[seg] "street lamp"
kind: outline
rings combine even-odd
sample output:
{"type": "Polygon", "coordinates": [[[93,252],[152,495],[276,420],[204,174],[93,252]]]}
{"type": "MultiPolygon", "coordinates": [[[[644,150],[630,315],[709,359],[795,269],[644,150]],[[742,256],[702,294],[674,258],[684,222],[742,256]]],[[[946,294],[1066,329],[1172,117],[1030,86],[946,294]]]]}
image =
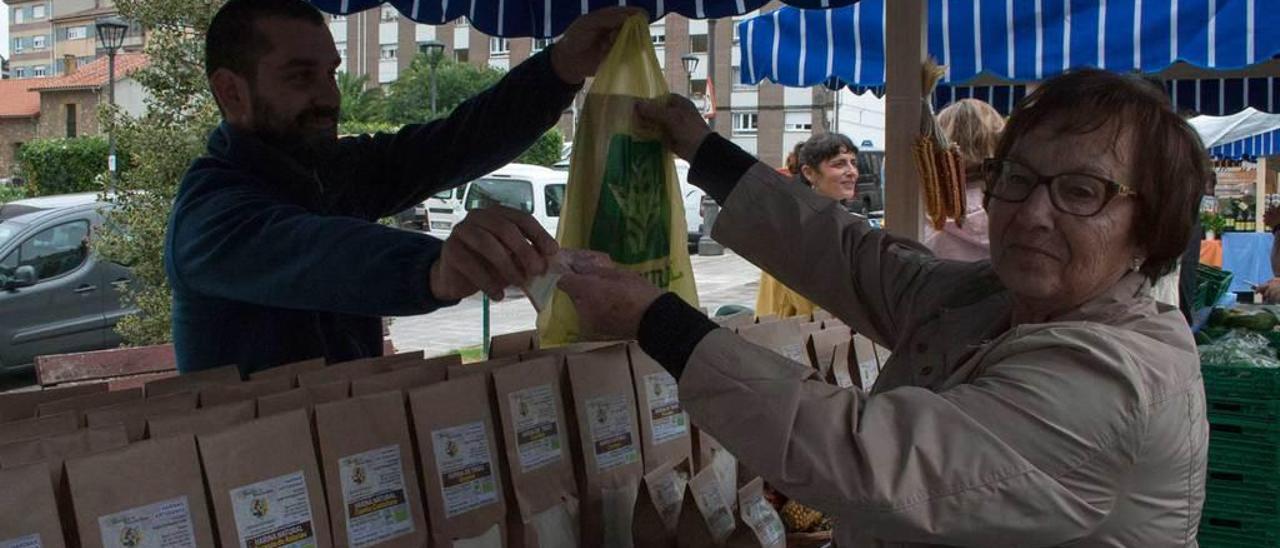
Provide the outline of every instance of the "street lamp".
{"type": "Polygon", "coordinates": [[[692,96],[692,76],[699,64],[700,58],[690,53],[680,57],[688,77],[687,80],[687,95],[692,96]]]}
{"type": "MultiPolygon", "coordinates": [[[[109,94],[109,104],[114,111],[115,101],[114,91],[115,71],[115,54],[122,45],[129,26],[127,23],[115,17],[99,20],[96,24],[96,31],[99,48],[106,50],[109,58],[109,72],[107,85],[109,94]]],[[[108,131],[109,139],[109,151],[108,166],[110,174],[108,193],[114,191],[118,183],[118,177],[114,130],[108,131]]]]}
{"type": "Polygon", "coordinates": [[[435,118],[437,111],[437,90],[436,71],[445,47],[442,42],[435,40],[430,40],[420,45],[420,51],[428,55],[428,61],[430,65],[430,100],[432,117],[435,118]]]}

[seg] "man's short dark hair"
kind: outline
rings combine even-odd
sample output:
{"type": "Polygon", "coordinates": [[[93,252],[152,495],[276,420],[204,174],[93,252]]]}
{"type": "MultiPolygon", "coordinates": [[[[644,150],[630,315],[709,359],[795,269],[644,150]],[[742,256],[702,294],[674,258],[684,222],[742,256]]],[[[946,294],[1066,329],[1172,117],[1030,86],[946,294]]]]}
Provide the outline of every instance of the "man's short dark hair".
{"type": "Polygon", "coordinates": [[[212,20],[206,38],[205,63],[206,75],[211,77],[218,68],[224,68],[253,81],[257,63],[260,58],[270,52],[271,45],[267,38],[257,31],[255,22],[261,19],[272,17],[295,19],[325,26],[325,18],[318,10],[303,0],[229,0],[221,7],[212,20]]]}
{"type": "Polygon", "coordinates": [[[1128,145],[1121,160],[1133,168],[1132,180],[1121,181],[1137,193],[1137,217],[1132,228],[1137,242],[1145,248],[1147,255],[1142,271],[1151,281],[1171,271],[1187,246],[1205,189],[1214,176],[1212,164],[1197,132],[1176,112],[1161,86],[1136,75],[1115,73],[1094,69],[1079,69],[1051,78],[1020,102],[1010,117],[996,149],[995,158],[1005,158],[1017,141],[1038,128],[1046,127],[1057,135],[1082,135],[1100,131],[1108,132],[1114,147],[1128,145]]]}

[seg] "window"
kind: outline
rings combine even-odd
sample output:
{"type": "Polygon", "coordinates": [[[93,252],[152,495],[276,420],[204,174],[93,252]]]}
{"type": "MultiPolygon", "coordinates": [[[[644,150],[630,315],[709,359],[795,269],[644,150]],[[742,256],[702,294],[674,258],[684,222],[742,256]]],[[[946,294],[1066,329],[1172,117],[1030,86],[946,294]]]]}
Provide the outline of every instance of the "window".
{"type": "Polygon", "coordinates": [[[24,7],[16,7],[12,9],[12,19],[14,24],[23,24],[25,21],[25,11],[26,11],[24,7]]]}
{"type": "Polygon", "coordinates": [[[78,40],[87,38],[88,34],[88,27],[81,26],[79,27],[74,27],[68,28],[66,38],[69,40],[78,40]]]}
{"type": "Polygon", "coordinates": [[[534,196],[530,181],[492,178],[490,179],[480,179],[472,183],[466,198],[465,209],[469,211],[480,209],[496,205],[501,205],[531,214],[534,210],[534,196]]]}
{"type": "Polygon", "coordinates": [[[553,39],[533,39],[532,51],[537,52],[547,48],[553,43],[553,39]]]}
{"type": "Polygon", "coordinates": [[[809,112],[786,112],[784,116],[785,117],[784,128],[785,131],[801,132],[808,132],[812,131],[812,114],[809,112]]]}
{"type": "Polygon", "coordinates": [[[691,96],[706,95],[707,85],[707,79],[694,79],[690,81],[690,86],[691,96]]]}
{"type": "Polygon", "coordinates": [[[497,37],[491,37],[489,40],[490,54],[505,54],[510,52],[510,45],[508,39],[497,37]]]}
{"type": "Polygon", "coordinates": [[[37,279],[42,281],[57,277],[75,270],[82,265],[88,256],[88,247],[89,225],[87,221],[76,221],[56,226],[38,233],[23,243],[16,252],[12,253],[0,262],[0,276],[11,278],[20,266],[32,266],[36,271],[37,279]]]}
{"type": "Polygon", "coordinates": [[[32,77],[44,77],[48,75],[48,66],[44,65],[32,67],[32,77]]]}
{"type": "Polygon", "coordinates": [[[43,35],[40,35],[32,37],[32,49],[44,49],[47,45],[47,36],[43,35]]]}
{"type": "Polygon", "coordinates": [[[745,113],[733,113],[733,131],[736,133],[756,133],[758,129],[758,114],[754,112],[749,112],[745,113]]]}
{"type": "Polygon", "coordinates": [[[384,6],[381,10],[381,15],[380,17],[382,21],[393,21],[398,19],[399,15],[398,11],[393,7],[388,6],[384,6]]]}
{"type": "Polygon", "coordinates": [[[46,17],[46,6],[42,4],[37,4],[39,5],[32,6],[31,10],[33,19],[41,19],[46,17]]]}
{"type": "Polygon", "coordinates": [[[28,70],[24,67],[19,67],[14,69],[14,78],[26,78],[28,75],[28,70]]]}
{"type": "Polygon", "coordinates": [[[742,66],[731,66],[731,80],[734,87],[738,89],[752,88],[752,86],[742,83],[742,66]]]}
{"type": "Polygon", "coordinates": [[[12,49],[14,53],[19,53],[25,50],[25,42],[23,38],[13,38],[13,45],[12,49]]]}
{"type": "Polygon", "coordinates": [[[331,17],[331,21],[337,22],[341,22],[346,21],[346,16],[344,15],[334,14],[329,17],[331,17]]]}
{"type": "Polygon", "coordinates": [[[385,45],[381,47],[380,58],[385,60],[396,59],[397,57],[397,47],[394,45],[385,45]]]}
{"type": "Polygon", "coordinates": [[[465,48],[460,49],[454,49],[455,57],[456,62],[464,62],[464,63],[469,61],[469,50],[465,48]]]}
{"type": "Polygon", "coordinates": [[[708,35],[704,34],[699,35],[694,35],[690,36],[690,51],[695,54],[700,53],[708,53],[709,49],[709,44],[708,35]]]}
{"type": "Polygon", "coordinates": [[[77,104],[65,104],[66,116],[66,138],[75,138],[77,135],[77,104]]]}
{"type": "Polygon", "coordinates": [[[560,217],[566,191],[566,185],[562,184],[547,185],[544,190],[546,216],[550,217],[560,217]]]}
{"type": "Polygon", "coordinates": [[[666,40],[665,31],[665,27],[652,27],[651,39],[652,43],[656,46],[664,45],[666,40]]]}
{"type": "Polygon", "coordinates": [[[341,59],[346,59],[347,55],[347,48],[344,46],[339,46],[338,49],[339,55],[341,59]]]}

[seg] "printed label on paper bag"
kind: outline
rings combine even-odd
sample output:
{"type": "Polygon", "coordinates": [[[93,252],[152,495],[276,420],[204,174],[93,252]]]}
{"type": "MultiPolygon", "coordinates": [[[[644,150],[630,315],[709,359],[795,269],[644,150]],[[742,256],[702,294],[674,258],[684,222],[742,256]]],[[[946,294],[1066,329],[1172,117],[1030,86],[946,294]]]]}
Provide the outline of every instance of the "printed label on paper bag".
{"type": "Polygon", "coordinates": [[[558,428],[558,413],[555,393],[550,384],[546,384],[511,393],[509,397],[519,459],[523,471],[527,472],[557,461],[561,459],[562,451],[558,428]]]}
{"type": "Polygon", "coordinates": [[[707,489],[695,493],[706,524],[716,541],[723,541],[733,532],[736,522],[719,490],[715,489],[707,489]]]}
{"type": "Polygon", "coordinates": [[[766,546],[779,545],[784,545],[785,527],[776,511],[762,496],[752,501],[743,508],[743,515],[744,521],[756,534],[761,543],[766,546]]]}
{"type": "Polygon", "coordinates": [[[631,405],[625,392],[596,398],[586,401],[586,406],[592,439],[592,445],[598,469],[602,471],[620,466],[638,462],[639,458],[631,430],[631,405]]]}
{"type": "Polygon", "coordinates": [[[123,511],[98,518],[103,547],[119,546],[127,548],[182,548],[195,547],[194,527],[186,495],[177,498],[123,511]]]}
{"type": "Polygon", "coordinates": [[[41,538],[38,533],[6,540],[0,540],[0,548],[42,548],[41,538]]]}
{"type": "Polygon", "coordinates": [[[359,548],[413,533],[415,529],[411,515],[408,497],[406,492],[399,444],[389,446],[342,458],[339,462],[348,541],[351,546],[359,548]]]}
{"type": "Polygon", "coordinates": [[[432,432],[432,441],[444,502],[446,517],[450,518],[489,504],[497,502],[498,498],[486,428],[483,422],[474,422],[432,432]]]}
{"type": "Polygon", "coordinates": [[[677,382],[669,373],[661,372],[644,376],[645,387],[651,420],[652,442],[656,445],[687,435],[688,427],[687,415],[683,411],[680,405],[677,382]]]}
{"type": "Polygon", "coordinates": [[[879,369],[877,363],[873,360],[859,362],[861,378],[863,383],[862,388],[866,391],[870,391],[878,377],[879,369]]]}
{"type": "Polygon", "coordinates": [[[672,470],[664,480],[650,485],[650,495],[668,529],[674,530],[677,526],[688,479],[684,474],[676,470],[672,470]]]}
{"type": "Polygon", "coordinates": [[[231,490],[230,493],[240,548],[315,548],[316,540],[308,489],[303,471],[299,471],[231,490]]]}

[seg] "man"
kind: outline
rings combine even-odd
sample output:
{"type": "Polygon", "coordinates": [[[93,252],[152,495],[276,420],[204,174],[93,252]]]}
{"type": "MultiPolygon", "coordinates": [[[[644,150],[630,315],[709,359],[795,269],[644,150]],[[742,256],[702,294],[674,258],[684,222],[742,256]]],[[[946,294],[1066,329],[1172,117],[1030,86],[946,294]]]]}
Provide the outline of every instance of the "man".
{"type": "Polygon", "coordinates": [[[512,70],[500,83],[458,107],[446,120],[406,127],[397,133],[337,139],[340,98],[334,74],[341,61],[322,14],[301,0],[229,0],[214,18],[206,41],[206,73],[224,120],[209,138],[207,154],[189,168],[176,197],[165,245],[165,270],[173,292],[173,334],[179,370],[186,372],[235,363],[246,374],[281,364],[321,357],[332,363],[382,354],[381,316],[424,314],[481,291],[499,300],[507,286],[520,285],[547,269],[547,258],[559,251],[555,242],[529,215],[506,208],[472,211],[446,241],[378,225],[377,220],[492,171],[514,159],[559,119],[584,81],[597,70],[624,19],[640,11],[620,8],[598,11],[576,21],[559,42],[512,70]]]}
{"type": "Polygon", "coordinates": [[[1273,235],[1273,244],[1270,256],[1270,264],[1276,277],[1254,288],[1255,291],[1261,293],[1265,302],[1269,304],[1280,304],[1280,208],[1271,207],[1264,213],[1264,224],[1273,235]]]}

